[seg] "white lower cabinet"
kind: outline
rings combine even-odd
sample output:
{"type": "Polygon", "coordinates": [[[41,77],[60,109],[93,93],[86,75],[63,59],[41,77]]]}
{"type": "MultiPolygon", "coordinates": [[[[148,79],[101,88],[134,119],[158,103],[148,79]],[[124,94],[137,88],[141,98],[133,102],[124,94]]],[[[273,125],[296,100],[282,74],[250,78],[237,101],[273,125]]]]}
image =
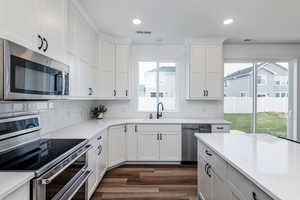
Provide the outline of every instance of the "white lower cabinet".
{"type": "Polygon", "coordinates": [[[141,125],[137,127],[138,131],[138,160],[141,161],[181,161],[181,125],[141,125]]]}
{"type": "Polygon", "coordinates": [[[30,200],[30,182],[29,182],[27,183],[26,183],[14,191],[3,199],[1,200],[30,200]]]}
{"type": "Polygon", "coordinates": [[[201,199],[202,200],[259,200],[273,200],[269,196],[248,179],[226,162],[213,151],[204,144],[198,141],[198,193],[201,199]]]}
{"type": "Polygon", "coordinates": [[[163,161],[180,161],[181,159],[181,134],[178,132],[163,132],[161,133],[160,142],[160,160],[163,161]]]}
{"type": "Polygon", "coordinates": [[[108,156],[108,167],[112,167],[126,161],[126,125],[121,125],[119,126],[113,126],[109,128],[108,133],[108,156]]]}
{"type": "Polygon", "coordinates": [[[137,125],[127,125],[126,136],[127,157],[127,161],[137,161],[138,159],[138,138],[137,129],[137,125]]]}
{"type": "Polygon", "coordinates": [[[92,170],[93,172],[90,176],[88,180],[88,196],[91,197],[91,196],[95,190],[102,179],[103,176],[106,170],[106,162],[107,164],[106,157],[106,131],[102,131],[104,132],[99,133],[96,137],[91,140],[89,144],[93,147],[89,150],[88,155],[88,168],[92,170]]]}
{"type": "Polygon", "coordinates": [[[139,145],[138,152],[139,150],[138,159],[140,161],[158,161],[159,159],[159,146],[160,148],[158,137],[158,133],[154,132],[140,132],[138,137],[139,137],[138,143],[139,142],[138,147],[139,145]]]}

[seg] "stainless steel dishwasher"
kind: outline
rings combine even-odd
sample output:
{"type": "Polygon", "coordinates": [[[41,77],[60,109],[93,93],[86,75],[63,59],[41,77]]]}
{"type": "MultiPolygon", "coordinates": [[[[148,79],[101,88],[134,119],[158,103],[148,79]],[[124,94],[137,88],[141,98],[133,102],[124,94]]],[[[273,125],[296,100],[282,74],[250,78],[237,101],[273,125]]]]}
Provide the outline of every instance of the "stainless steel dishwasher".
{"type": "Polygon", "coordinates": [[[192,162],[196,162],[197,160],[197,140],[195,136],[193,135],[196,133],[211,133],[211,124],[183,124],[182,127],[182,161],[183,163],[192,162]]]}

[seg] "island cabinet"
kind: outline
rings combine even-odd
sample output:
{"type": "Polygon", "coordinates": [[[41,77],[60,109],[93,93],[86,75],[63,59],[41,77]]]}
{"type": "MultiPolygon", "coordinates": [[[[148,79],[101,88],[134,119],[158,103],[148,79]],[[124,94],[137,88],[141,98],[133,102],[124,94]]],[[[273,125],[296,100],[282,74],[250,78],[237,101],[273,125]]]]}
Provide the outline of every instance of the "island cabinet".
{"type": "Polygon", "coordinates": [[[200,141],[198,141],[198,195],[201,200],[272,200],[272,198],[259,188],[251,181],[229,164],[203,143],[200,141]]]}

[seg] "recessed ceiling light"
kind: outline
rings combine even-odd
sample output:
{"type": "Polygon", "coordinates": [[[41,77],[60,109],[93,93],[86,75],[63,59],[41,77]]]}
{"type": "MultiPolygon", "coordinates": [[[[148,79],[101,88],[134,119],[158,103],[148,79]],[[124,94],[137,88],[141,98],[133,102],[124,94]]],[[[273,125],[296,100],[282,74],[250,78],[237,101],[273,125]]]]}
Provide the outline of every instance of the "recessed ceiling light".
{"type": "Polygon", "coordinates": [[[140,25],[142,22],[140,19],[136,18],[137,19],[133,19],[132,22],[132,23],[136,25],[140,25]]]}
{"type": "Polygon", "coordinates": [[[233,23],[235,21],[231,18],[224,20],[223,24],[225,25],[229,25],[233,23]]]}

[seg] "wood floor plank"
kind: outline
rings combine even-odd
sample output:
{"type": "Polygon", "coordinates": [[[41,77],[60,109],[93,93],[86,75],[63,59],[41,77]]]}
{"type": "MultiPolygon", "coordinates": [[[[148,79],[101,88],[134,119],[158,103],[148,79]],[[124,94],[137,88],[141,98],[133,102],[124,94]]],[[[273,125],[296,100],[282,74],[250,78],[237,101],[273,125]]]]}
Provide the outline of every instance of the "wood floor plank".
{"type": "Polygon", "coordinates": [[[126,165],[128,166],[123,166],[110,170],[105,176],[93,196],[91,200],[105,200],[109,199],[120,200],[128,199],[137,200],[188,200],[197,200],[197,170],[196,165],[148,165],[144,166],[140,165],[126,165]]]}

